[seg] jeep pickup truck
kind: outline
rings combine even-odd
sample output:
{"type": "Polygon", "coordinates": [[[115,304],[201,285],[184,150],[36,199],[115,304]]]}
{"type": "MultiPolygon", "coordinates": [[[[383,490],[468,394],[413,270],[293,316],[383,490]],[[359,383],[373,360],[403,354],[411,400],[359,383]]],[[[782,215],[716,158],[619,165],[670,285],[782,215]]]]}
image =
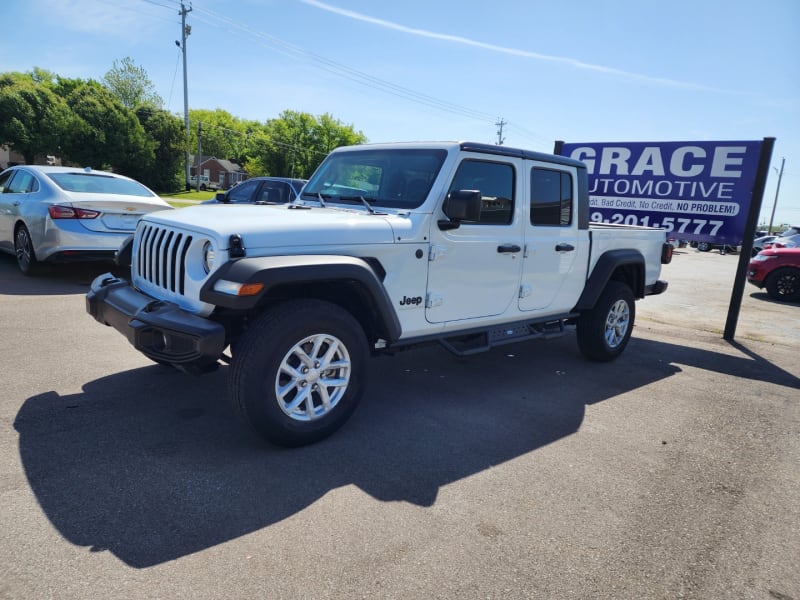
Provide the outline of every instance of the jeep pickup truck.
{"type": "Polygon", "coordinates": [[[107,273],[94,279],[86,299],[87,310],[96,320],[121,332],[135,348],[154,361],[189,372],[205,372],[229,361],[229,394],[236,410],[258,433],[277,445],[296,446],[315,442],[337,430],[353,412],[362,396],[369,355],[435,342],[457,355],[470,355],[504,343],[555,336],[574,329],[580,351],[591,360],[610,361],[625,349],[635,321],[635,299],[665,291],[667,283],[659,279],[661,266],[673,256],[663,229],[590,223],[586,165],[570,158],[487,144],[456,142],[379,144],[337,148],[323,161],[294,202],[283,205],[202,206],[144,215],[132,239],[117,254],[122,263],[130,263],[130,280],[107,273]]]}

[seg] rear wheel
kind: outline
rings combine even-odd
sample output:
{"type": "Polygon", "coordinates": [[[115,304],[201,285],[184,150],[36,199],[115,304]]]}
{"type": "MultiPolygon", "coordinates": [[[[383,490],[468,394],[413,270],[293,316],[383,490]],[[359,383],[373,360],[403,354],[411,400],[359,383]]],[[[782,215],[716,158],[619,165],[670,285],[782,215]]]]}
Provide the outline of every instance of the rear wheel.
{"type": "Polygon", "coordinates": [[[32,243],[30,234],[25,225],[20,224],[15,231],[14,241],[15,253],[18,266],[21,272],[26,275],[30,275],[34,274],[38,267],[38,262],[36,258],[32,243]]]}
{"type": "Polygon", "coordinates": [[[697,249],[702,252],[707,252],[711,250],[711,244],[707,242],[699,242],[697,245],[697,249]]]}
{"type": "Polygon", "coordinates": [[[582,313],[577,322],[577,339],[580,350],[590,360],[605,362],[613,360],[623,352],[630,338],[635,320],[635,301],[632,291],[626,284],[616,281],[609,281],[593,309],[582,313]]]}
{"type": "Polygon", "coordinates": [[[766,279],[765,286],[769,295],[774,299],[788,301],[795,301],[800,300],[800,269],[789,267],[785,267],[774,270],[766,279]]]}
{"type": "Polygon", "coordinates": [[[313,443],[333,433],[347,421],[360,401],[368,355],[367,340],[360,325],[350,313],[331,303],[310,299],[280,305],[267,312],[249,328],[238,342],[233,357],[229,384],[231,399],[235,410],[256,432],[274,444],[292,447],[313,443]]]}

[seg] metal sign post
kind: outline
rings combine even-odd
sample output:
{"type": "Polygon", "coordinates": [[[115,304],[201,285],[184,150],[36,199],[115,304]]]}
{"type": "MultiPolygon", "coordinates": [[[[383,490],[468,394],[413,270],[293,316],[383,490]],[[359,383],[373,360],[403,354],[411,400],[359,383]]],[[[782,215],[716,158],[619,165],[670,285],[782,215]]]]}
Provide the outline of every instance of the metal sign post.
{"type": "Polygon", "coordinates": [[[775,140],[772,136],[763,139],[756,177],[753,188],[748,217],[745,228],[744,236],[732,292],[726,324],[723,337],[726,341],[733,341],[739,316],[748,267],[753,243],[753,239],[758,222],[770,162],[775,140]]]}

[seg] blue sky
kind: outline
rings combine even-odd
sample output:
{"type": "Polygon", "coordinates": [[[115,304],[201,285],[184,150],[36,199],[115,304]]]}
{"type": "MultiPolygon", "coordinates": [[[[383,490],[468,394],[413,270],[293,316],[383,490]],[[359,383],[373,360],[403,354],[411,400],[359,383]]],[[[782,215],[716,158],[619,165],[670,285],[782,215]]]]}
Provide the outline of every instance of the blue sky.
{"type": "MultiPolygon", "coordinates": [[[[762,209],[762,222],[770,219],[782,157],[786,160],[774,222],[800,224],[800,3],[796,0],[670,0],[604,0],[565,2],[530,0],[404,0],[400,3],[360,0],[195,0],[186,22],[192,27],[187,45],[190,108],[222,108],[239,117],[264,121],[287,109],[330,115],[362,131],[371,141],[446,140],[498,141],[497,121],[502,118],[505,145],[552,152],[554,139],[576,142],[755,140],[777,138],[762,209]]],[[[170,111],[183,114],[183,97],[178,0],[3,0],[3,21],[8,25],[0,38],[0,71],[30,71],[35,65],[63,76],[101,79],[115,60],[128,56],[145,69],[170,111]]]]}

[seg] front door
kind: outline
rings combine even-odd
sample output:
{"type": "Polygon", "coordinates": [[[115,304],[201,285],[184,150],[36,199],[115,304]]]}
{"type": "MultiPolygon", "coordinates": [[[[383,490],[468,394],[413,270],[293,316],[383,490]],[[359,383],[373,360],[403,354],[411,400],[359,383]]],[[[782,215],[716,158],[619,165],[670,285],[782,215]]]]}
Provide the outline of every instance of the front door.
{"type": "Polygon", "coordinates": [[[492,160],[465,158],[459,165],[449,190],[479,190],[483,199],[479,220],[469,222],[463,221],[454,229],[440,228],[435,221],[432,225],[428,286],[426,298],[426,318],[430,322],[460,321],[502,314],[510,309],[515,310],[522,262],[523,235],[520,210],[516,201],[516,178],[521,165],[516,159],[492,160]]]}

